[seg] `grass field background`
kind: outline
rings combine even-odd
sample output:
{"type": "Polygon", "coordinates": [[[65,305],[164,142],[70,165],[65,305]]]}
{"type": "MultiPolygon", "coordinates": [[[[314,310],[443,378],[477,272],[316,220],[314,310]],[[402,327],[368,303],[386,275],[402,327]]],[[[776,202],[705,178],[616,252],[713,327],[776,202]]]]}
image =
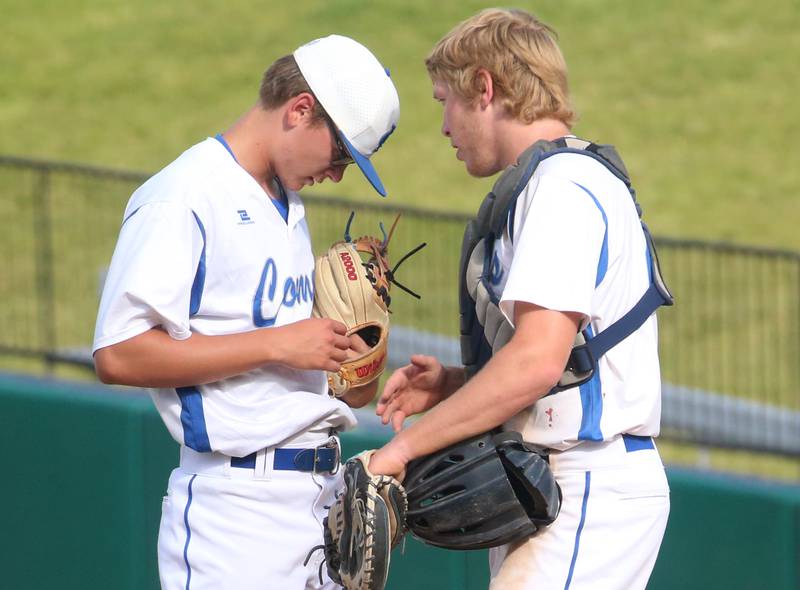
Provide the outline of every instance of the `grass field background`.
{"type": "MultiPolygon", "coordinates": [[[[392,71],[403,104],[399,129],[375,159],[393,202],[446,210],[472,211],[492,181],[470,179],[439,132],[441,108],[434,103],[422,60],[435,42],[460,20],[488,4],[471,0],[383,0],[244,1],[68,0],[57,2],[4,0],[0,28],[3,62],[0,72],[0,153],[73,161],[152,172],[165,165],[191,144],[226,127],[254,102],[261,73],[270,62],[308,40],[335,32],[350,35],[367,44],[392,71]]],[[[794,0],[691,2],[687,0],[612,0],[604,2],[544,0],[514,3],[535,13],[557,29],[570,69],[572,90],[581,118],[575,130],[580,136],[617,145],[629,166],[649,223],[655,234],[721,240],[800,249],[800,236],[795,227],[800,178],[798,171],[800,119],[795,102],[800,90],[796,69],[800,46],[800,13],[794,0]]],[[[317,193],[376,199],[360,175],[351,171],[341,184],[316,187],[317,193]]]]}

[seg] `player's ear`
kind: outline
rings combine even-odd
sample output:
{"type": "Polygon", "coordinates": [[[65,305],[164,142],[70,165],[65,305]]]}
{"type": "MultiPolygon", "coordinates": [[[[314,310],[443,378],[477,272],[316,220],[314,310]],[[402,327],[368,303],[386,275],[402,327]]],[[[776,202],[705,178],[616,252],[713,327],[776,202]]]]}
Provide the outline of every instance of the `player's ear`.
{"type": "Polygon", "coordinates": [[[482,108],[486,108],[492,101],[494,94],[493,80],[490,72],[483,68],[479,68],[475,75],[475,85],[479,92],[479,103],[482,108]]]}
{"type": "Polygon", "coordinates": [[[300,125],[305,120],[307,124],[312,118],[314,105],[316,104],[315,98],[309,92],[303,92],[291,98],[287,101],[286,108],[287,121],[292,126],[300,125]]]}

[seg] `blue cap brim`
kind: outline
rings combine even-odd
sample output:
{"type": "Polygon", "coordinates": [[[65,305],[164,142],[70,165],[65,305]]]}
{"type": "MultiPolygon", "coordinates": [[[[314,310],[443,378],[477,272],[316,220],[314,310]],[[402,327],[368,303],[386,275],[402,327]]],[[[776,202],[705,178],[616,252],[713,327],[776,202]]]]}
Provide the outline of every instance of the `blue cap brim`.
{"type": "Polygon", "coordinates": [[[370,160],[359,152],[340,130],[337,130],[341,139],[347,148],[349,153],[364,175],[370,183],[381,196],[385,197],[387,193],[375,169],[370,160]]]}

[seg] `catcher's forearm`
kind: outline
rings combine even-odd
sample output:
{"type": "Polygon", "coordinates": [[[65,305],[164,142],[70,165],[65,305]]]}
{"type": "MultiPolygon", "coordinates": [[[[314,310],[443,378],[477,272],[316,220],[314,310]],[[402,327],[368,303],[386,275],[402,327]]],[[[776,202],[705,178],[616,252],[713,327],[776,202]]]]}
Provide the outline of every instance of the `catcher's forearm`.
{"type": "Polygon", "coordinates": [[[579,319],[560,312],[531,309],[531,314],[517,317],[517,331],[509,343],[498,351],[478,373],[453,394],[441,402],[410,426],[399,433],[387,446],[407,461],[423,456],[501,425],[524,408],[530,406],[547,393],[561,376],[567,361],[579,319]]]}
{"type": "Polygon", "coordinates": [[[545,386],[537,387],[537,391],[528,387],[532,382],[520,374],[521,365],[511,358],[514,352],[510,342],[494,356],[483,369],[462,387],[439,403],[409,426],[401,431],[387,444],[386,449],[408,461],[427,455],[457,442],[490,430],[503,423],[518,412],[536,401],[535,393],[542,395],[549,389],[545,386]]]}

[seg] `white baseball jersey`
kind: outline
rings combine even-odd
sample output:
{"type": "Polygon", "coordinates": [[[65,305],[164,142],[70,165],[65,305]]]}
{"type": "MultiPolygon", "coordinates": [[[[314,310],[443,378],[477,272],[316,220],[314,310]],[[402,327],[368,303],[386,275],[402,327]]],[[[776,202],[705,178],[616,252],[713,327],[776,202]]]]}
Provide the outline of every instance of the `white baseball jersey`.
{"type": "MultiPolygon", "coordinates": [[[[584,155],[565,153],[547,158],[540,164],[516,203],[516,207],[503,235],[497,240],[490,281],[505,316],[513,325],[514,302],[524,301],[549,309],[582,314],[586,319],[582,326],[593,336],[608,327],[632,308],[650,284],[647,247],[634,204],[627,187],[600,163],[584,155]]],[[[657,351],[657,325],[654,314],[637,331],[610,350],[599,362],[599,372],[586,384],[548,396],[510,420],[505,426],[522,432],[524,439],[551,448],[563,450],[585,440],[607,441],[622,433],[650,436],[658,434],[660,417],[660,375],[657,351]]]]}
{"type": "MultiPolygon", "coordinates": [[[[93,350],[109,346],[160,326],[175,339],[188,339],[193,334],[222,335],[281,326],[311,317],[314,261],[303,205],[297,194],[287,193],[288,214],[286,220],[254,179],[237,162],[220,141],[210,138],[192,147],[139,188],[130,199],[106,281],[97,321],[93,350]]],[[[309,430],[346,429],[355,425],[355,417],[347,405],[328,396],[326,378],[322,371],[295,370],[285,366],[271,365],[210,384],[152,391],[152,397],[171,435],[181,444],[197,451],[218,451],[230,456],[244,456],[309,430]]]]}
{"type": "MultiPolygon", "coordinates": [[[[657,326],[654,314],[636,331],[599,359],[599,369],[588,383],[543,398],[508,421],[504,427],[522,432],[524,440],[551,448],[550,465],[562,491],[561,511],[554,523],[536,536],[490,550],[491,589],[563,588],[567,590],[644,590],[658,554],[669,512],[669,490],[663,466],[651,437],[659,433],[660,409],[660,375],[657,351],[657,326]]],[[[514,303],[521,300],[554,310],[581,313],[585,319],[582,325],[592,336],[607,328],[633,308],[650,284],[647,244],[628,188],[600,163],[585,155],[565,153],[554,155],[541,162],[518,201],[503,236],[497,240],[490,281],[506,318],[513,324],[514,303]]]]}

